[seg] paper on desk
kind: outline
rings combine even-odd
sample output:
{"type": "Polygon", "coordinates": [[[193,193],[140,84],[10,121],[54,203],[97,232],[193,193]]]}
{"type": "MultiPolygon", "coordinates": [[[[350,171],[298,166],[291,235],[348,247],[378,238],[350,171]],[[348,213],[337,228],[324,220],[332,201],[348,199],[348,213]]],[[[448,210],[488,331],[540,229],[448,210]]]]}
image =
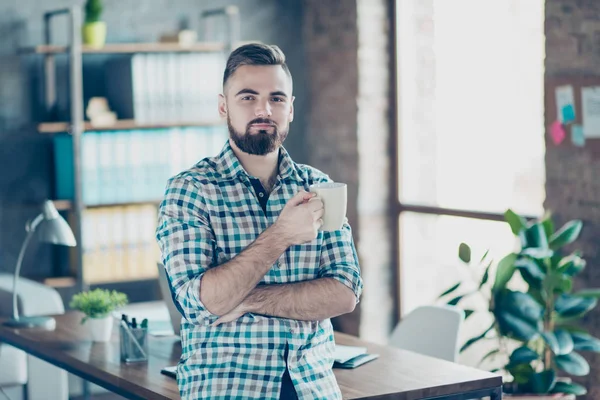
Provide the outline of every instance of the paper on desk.
{"type": "Polygon", "coordinates": [[[347,346],[335,344],[335,361],[339,363],[344,363],[358,356],[367,353],[367,347],[347,346]]]}

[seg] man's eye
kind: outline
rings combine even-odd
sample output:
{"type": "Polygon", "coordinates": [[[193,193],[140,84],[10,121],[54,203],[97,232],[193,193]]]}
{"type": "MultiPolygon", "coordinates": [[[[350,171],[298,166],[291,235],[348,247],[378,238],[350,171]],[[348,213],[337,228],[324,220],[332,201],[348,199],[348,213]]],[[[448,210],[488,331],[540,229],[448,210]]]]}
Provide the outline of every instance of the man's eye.
{"type": "Polygon", "coordinates": [[[242,97],[242,100],[251,100],[254,98],[251,96],[246,96],[242,97]]]}
{"type": "Polygon", "coordinates": [[[271,99],[273,100],[271,101],[277,102],[281,102],[285,101],[281,98],[275,97],[271,99]]]}

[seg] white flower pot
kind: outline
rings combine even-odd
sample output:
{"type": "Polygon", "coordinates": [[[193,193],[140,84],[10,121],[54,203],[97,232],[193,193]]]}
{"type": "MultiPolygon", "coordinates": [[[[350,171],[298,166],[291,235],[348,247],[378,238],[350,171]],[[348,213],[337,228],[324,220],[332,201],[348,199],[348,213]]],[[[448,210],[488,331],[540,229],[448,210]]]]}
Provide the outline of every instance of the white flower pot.
{"type": "Polygon", "coordinates": [[[85,324],[87,327],[93,341],[98,342],[109,342],[112,333],[113,323],[113,318],[111,315],[101,318],[88,318],[85,324]]]}

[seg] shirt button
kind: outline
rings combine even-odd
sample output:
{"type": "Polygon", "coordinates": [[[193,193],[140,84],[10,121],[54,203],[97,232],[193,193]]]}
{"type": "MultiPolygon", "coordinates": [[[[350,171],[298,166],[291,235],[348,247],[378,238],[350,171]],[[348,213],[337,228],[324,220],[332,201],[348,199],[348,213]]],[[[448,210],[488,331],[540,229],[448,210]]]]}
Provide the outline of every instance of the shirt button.
{"type": "Polygon", "coordinates": [[[264,197],[264,193],[260,192],[259,193],[259,197],[262,197],[260,198],[264,197]]]}
{"type": "Polygon", "coordinates": [[[290,328],[290,332],[291,334],[295,334],[296,332],[297,331],[293,328],[290,328]]]}

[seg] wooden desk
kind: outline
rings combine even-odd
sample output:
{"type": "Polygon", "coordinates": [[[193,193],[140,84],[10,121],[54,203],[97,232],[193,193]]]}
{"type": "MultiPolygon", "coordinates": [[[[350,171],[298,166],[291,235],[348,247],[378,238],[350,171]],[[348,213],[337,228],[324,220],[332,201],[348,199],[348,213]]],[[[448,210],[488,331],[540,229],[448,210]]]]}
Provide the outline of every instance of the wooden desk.
{"type": "MultiPolygon", "coordinates": [[[[82,313],[70,312],[56,317],[56,329],[52,331],[33,329],[14,329],[0,325],[0,342],[5,342],[129,399],[163,400],[180,398],[176,381],[159,373],[162,367],[178,363],[181,352],[181,345],[175,337],[149,337],[149,361],[143,363],[125,364],[120,362],[117,329],[114,329],[113,340],[107,343],[92,343],[80,321],[82,313]]],[[[427,398],[460,400],[478,397],[491,396],[492,400],[501,399],[501,377],[482,371],[398,349],[372,344],[344,334],[336,333],[336,342],[340,344],[366,346],[370,352],[381,354],[379,359],[352,370],[333,369],[345,399],[398,399],[407,400],[427,398]]]]}

